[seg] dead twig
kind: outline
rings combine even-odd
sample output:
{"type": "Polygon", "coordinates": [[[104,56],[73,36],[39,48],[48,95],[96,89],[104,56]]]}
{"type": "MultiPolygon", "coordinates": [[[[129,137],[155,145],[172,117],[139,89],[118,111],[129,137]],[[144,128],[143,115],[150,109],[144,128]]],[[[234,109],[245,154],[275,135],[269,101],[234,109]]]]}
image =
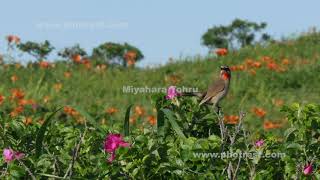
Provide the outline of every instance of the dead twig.
{"type": "Polygon", "coordinates": [[[83,143],[85,135],[86,135],[87,129],[86,120],[85,122],[85,129],[83,133],[81,135],[80,133],[79,141],[76,145],[73,151],[73,154],[72,159],[66,172],[63,178],[66,178],[68,175],[70,180],[71,179],[73,174],[74,165],[76,161],[76,160],[78,157],[79,151],[80,153],[81,144],[83,143]]]}
{"type": "Polygon", "coordinates": [[[35,176],[33,174],[30,170],[21,160],[17,159],[19,162],[25,169],[33,180],[36,180],[35,176]]]}

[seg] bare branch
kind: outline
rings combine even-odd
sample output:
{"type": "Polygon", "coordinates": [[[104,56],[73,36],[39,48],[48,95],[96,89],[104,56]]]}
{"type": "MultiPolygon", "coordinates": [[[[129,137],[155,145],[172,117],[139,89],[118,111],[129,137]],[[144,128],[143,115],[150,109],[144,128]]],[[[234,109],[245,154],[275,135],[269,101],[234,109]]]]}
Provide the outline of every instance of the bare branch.
{"type": "Polygon", "coordinates": [[[21,160],[17,159],[20,163],[25,169],[33,180],[36,180],[35,176],[33,174],[30,170],[21,160]]]}

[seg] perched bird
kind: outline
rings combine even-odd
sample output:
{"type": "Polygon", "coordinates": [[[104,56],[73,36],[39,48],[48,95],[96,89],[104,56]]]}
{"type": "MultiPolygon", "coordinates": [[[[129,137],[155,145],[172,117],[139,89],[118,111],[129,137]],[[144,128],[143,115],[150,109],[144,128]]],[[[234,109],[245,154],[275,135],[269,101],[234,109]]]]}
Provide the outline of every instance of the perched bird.
{"type": "Polygon", "coordinates": [[[218,108],[218,112],[220,110],[219,103],[226,95],[228,93],[230,82],[231,76],[231,72],[228,66],[221,66],[220,71],[219,78],[210,85],[209,86],[207,91],[203,93],[185,93],[182,95],[189,96],[197,96],[201,98],[201,102],[199,103],[200,107],[202,104],[211,104],[215,107],[218,108]]]}
{"type": "Polygon", "coordinates": [[[215,107],[220,108],[219,106],[219,102],[227,95],[229,88],[231,76],[231,72],[228,66],[221,66],[220,71],[219,79],[211,84],[206,92],[206,94],[203,98],[199,104],[200,105],[205,104],[203,103],[211,102],[215,107]]]}

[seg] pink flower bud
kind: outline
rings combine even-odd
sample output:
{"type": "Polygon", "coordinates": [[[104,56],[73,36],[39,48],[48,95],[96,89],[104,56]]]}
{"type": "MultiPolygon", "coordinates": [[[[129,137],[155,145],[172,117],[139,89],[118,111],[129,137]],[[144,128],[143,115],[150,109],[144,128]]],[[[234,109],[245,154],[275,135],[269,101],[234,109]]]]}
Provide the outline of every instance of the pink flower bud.
{"type": "Polygon", "coordinates": [[[309,164],[305,166],[303,172],[305,175],[309,175],[312,174],[313,168],[312,169],[312,165],[310,162],[309,164]]]}
{"type": "Polygon", "coordinates": [[[264,141],[265,140],[261,139],[255,142],[255,146],[258,148],[262,147],[264,145],[264,141]]]}

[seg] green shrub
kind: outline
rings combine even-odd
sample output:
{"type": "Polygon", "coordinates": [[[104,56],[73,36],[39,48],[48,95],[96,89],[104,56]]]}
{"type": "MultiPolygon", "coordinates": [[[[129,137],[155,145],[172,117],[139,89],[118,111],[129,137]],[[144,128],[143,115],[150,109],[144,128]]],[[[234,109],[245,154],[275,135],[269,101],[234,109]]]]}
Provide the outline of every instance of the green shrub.
{"type": "MultiPolygon", "coordinates": [[[[255,41],[258,34],[259,33],[266,28],[267,24],[263,22],[259,24],[254,22],[247,21],[247,20],[236,19],[229,25],[225,26],[221,25],[219,26],[215,26],[209,29],[208,30],[202,37],[202,44],[206,46],[211,49],[216,48],[231,48],[244,47],[250,45],[252,45],[255,41]]],[[[269,35],[265,33],[261,33],[261,43],[270,39],[269,35]]]]}
{"type": "Polygon", "coordinates": [[[32,56],[36,58],[36,60],[40,61],[45,60],[45,59],[50,53],[50,52],[55,48],[51,46],[50,42],[46,40],[44,43],[39,43],[28,41],[25,43],[21,43],[17,45],[18,49],[19,49],[23,52],[25,52],[32,56]]]}
{"type": "Polygon", "coordinates": [[[82,48],[81,48],[79,44],[77,44],[71,47],[67,47],[58,52],[58,55],[64,58],[71,59],[72,57],[76,55],[85,56],[87,55],[86,51],[82,48]]]}
{"type": "Polygon", "coordinates": [[[125,58],[126,53],[129,52],[134,52],[136,55],[135,62],[139,61],[143,59],[144,57],[141,51],[137,48],[127,43],[121,44],[119,43],[107,42],[103,44],[102,44],[97,47],[93,49],[92,58],[96,60],[98,60],[109,63],[110,64],[116,64],[121,65],[125,67],[127,66],[127,62],[125,58]]]}
{"type": "MultiPolygon", "coordinates": [[[[268,178],[279,179],[306,178],[310,177],[319,178],[320,175],[318,171],[320,162],[317,156],[320,152],[319,142],[320,132],[320,106],[311,104],[303,107],[298,104],[282,108],[292,126],[285,131],[285,139],[280,140],[268,133],[254,137],[242,125],[244,118],[244,114],[240,113],[240,119],[238,124],[224,124],[223,116],[215,113],[207,107],[198,107],[196,98],[177,97],[171,100],[166,100],[163,94],[154,96],[158,114],[158,124],[156,129],[132,130],[124,140],[130,143],[130,147],[116,149],[116,159],[111,162],[107,162],[108,154],[102,150],[105,136],[110,133],[117,133],[122,130],[121,126],[102,126],[95,123],[96,119],[80,109],[75,108],[85,119],[84,125],[74,125],[72,121],[63,120],[54,113],[48,115],[42,126],[36,125],[26,126],[20,121],[2,115],[1,122],[1,147],[11,148],[17,151],[26,153],[24,158],[6,163],[0,160],[2,172],[6,172],[8,177],[17,178],[27,177],[78,178],[100,179],[105,178],[160,179],[168,178],[181,179],[207,178],[214,179],[264,179],[268,178]],[[303,174],[304,168],[308,162],[312,164],[314,171],[308,175],[303,174]],[[285,156],[273,158],[265,156],[274,153],[285,153],[285,156]],[[234,153],[242,153],[242,156],[235,157],[234,153]],[[245,153],[250,153],[254,156],[245,156],[245,153]],[[261,144],[257,144],[257,140],[261,141],[261,144]]],[[[130,111],[127,111],[126,121],[128,121],[130,111]]]]}

